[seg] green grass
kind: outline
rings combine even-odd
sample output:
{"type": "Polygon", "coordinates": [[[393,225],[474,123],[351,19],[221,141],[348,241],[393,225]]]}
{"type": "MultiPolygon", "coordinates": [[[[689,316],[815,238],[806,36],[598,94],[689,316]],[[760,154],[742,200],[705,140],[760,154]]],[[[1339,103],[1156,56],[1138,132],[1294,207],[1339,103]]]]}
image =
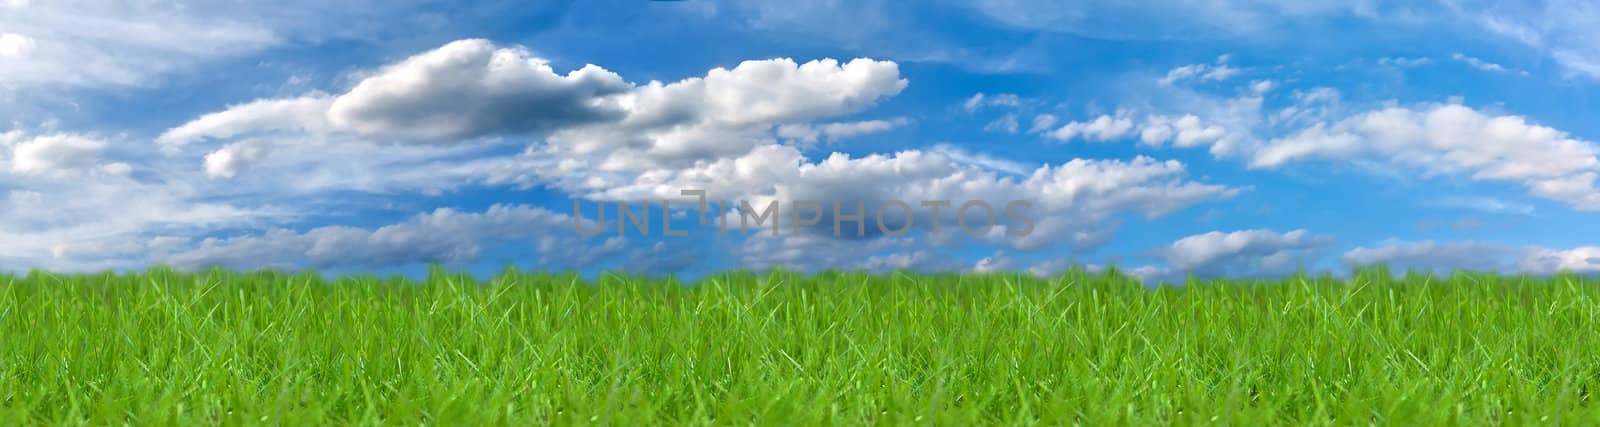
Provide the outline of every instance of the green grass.
{"type": "Polygon", "coordinates": [[[324,280],[309,274],[208,272],[189,274],[157,270],[133,275],[0,275],[0,424],[594,424],[1114,424],[1597,424],[1600,410],[1592,393],[1600,389],[1600,282],[1569,275],[1545,279],[1477,275],[1391,279],[1384,271],[1366,271],[1349,280],[1301,277],[1274,282],[1218,282],[1152,289],[1122,277],[1075,272],[1049,280],[1017,275],[724,274],[693,284],[610,276],[593,283],[563,276],[511,272],[485,282],[438,272],[424,281],[359,277],[324,280]]]}

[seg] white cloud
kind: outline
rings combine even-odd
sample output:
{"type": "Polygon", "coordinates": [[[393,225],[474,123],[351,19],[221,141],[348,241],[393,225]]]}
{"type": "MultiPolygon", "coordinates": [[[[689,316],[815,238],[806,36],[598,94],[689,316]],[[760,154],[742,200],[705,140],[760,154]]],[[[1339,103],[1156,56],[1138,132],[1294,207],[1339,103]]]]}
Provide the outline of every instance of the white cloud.
{"type": "MultiPolygon", "coordinates": [[[[1005,227],[996,227],[989,235],[993,242],[1021,249],[1034,249],[1053,244],[1065,244],[1080,248],[1096,247],[1115,230],[1117,213],[1132,211],[1156,218],[1204,201],[1229,198],[1240,190],[1185,180],[1186,171],[1182,163],[1140,157],[1130,161],[1077,159],[1063,164],[1041,166],[1022,178],[1004,176],[978,162],[965,162],[939,151],[908,150],[889,155],[878,154],[855,158],[839,152],[814,163],[789,146],[766,146],[741,157],[702,162],[684,170],[661,169],[642,174],[635,182],[590,194],[591,198],[610,200],[678,199],[681,188],[705,189],[716,199],[749,199],[757,207],[769,200],[787,202],[801,200],[853,202],[860,200],[873,207],[886,200],[902,200],[914,206],[922,201],[951,201],[939,220],[946,235],[954,235],[954,216],[949,214],[958,204],[973,200],[984,201],[996,210],[997,218],[1005,219],[1003,210],[1011,201],[1024,200],[1034,205],[1027,213],[1037,220],[1036,229],[1025,237],[1005,236],[1005,227]]],[[[914,224],[933,225],[931,209],[915,209],[914,224]]]]}
{"type": "Polygon", "coordinates": [[[861,270],[881,273],[898,270],[909,270],[927,272],[952,271],[961,269],[966,266],[930,251],[925,240],[903,237],[862,240],[846,240],[811,234],[773,236],[762,233],[745,240],[734,252],[739,266],[756,270],[781,268],[810,272],[826,269],[861,270]]]}
{"type": "MultiPolygon", "coordinates": [[[[297,98],[257,100],[204,116],[164,133],[159,140],[171,155],[189,159],[191,149],[209,150],[202,162],[205,177],[227,178],[226,184],[206,185],[207,191],[263,203],[295,204],[341,192],[389,193],[408,192],[439,193],[470,183],[576,186],[631,181],[637,172],[607,162],[614,159],[672,162],[682,154],[686,160],[723,153],[740,154],[757,145],[775,143],[774,134],[803,130],[831,140],[887,130],[908,123],[905,119],[809,124],[809,120],[856,111],[905,87],[893,63],[857,60],[842,64],[829,60],[798,64],[790,60],[748,61],[733,69],[714,69],[705,76],[668,84],[630,85],[627,93],[596,94],[590,101],[570,100],[572,105],[603,105],[620,113],[604,123],[583,119],[556,126],[548,143],[533,145],[517,156],[494,139],[423,145],[373,143],[371,135],[410,137],[530,132],[534,130],[506,117],[439,114],[448,123],[427,125],[398,121],[393,129],[353,128],[350,120],[331,120],[336,104],[346,99],[362,99],[374,91],[404,95],[390,100],[402,104],[428,106],[418,94],[438,95],[442,106],[491,105],[529,109],[513,105],[594,79],[575,72],[559,77],[520,48],[494,48],[481,41],[457,42],[376,71],[345,94],[313,93],[297,98]],[[486,93],[478,89],[524,81],[528,84],[559,88],[555,91],[507,89],[524,97],[486,93]],[[661,145],[665,154],[655,158],[636,152],[661,145]],[[438,61],[461,66],[440,68],[438,61]],[[452,90],[428,89],[438,85],[452,90]]],[[[585,73],[607,74],[590,66],[585,73]]]]}
{"type": "Polygon", "coordinates": [[[263,144],[248,142],[242,142],[228,145],[207,155],[204,161],[204,169],[207,176],[215,178],[230,178],[236,176],[240,171],[253,165],[267,156],[268,148],[263,144]]]}
{"type": "Polygon", "coordinates": [[[1186,148],[1213,144],[1235,137],[1234,133],[1219,125],[1204,123],[1197,115],[1187,114],[1175,118],[1159,114],[1151,114],[1136,122],[1126,110],[1116,115],[1101,115],[1088,122],[1071,122],[1044,135],[1049,138],[1064,141],[1079,139],[1094,141],[1113,141],[1136,136],[1142,144],[1158,147],[1170,142],[1177,147],[1186,148]]]}
{"type": "Polygon", "coordinates": [[[148,239],[158,234],[202,232],[219,227],[242,226],[258,220],[285,215],[267,207],[243,208],[219,200],[158,164],[142,163],[137,167],[116,157],[126,154],[112,150],[113,142],[98,137],[66,133],[31,136],[19,129],[0,134],[0,196],[0,235],[5,236],[5,244],[0,246],[0,267],[9,270],[32,268],[77,271],[145,266],[148,239]]]}
{"type": "Polygon", "coordinates": [[[914,271],[927,273],[949,271],[955,269],[954,264],[946,258],[927,251],[913,251],[907,252],[874,255],[864,260],[859,269],[871,272],[914,271]]]}
{"type": "Polygon", "coordinates": [[[1401,271],[1411,270],[1439,273],[1461,270],[1548,275],[1564,272],[1591,274],[1600,273],[1600,246],[1583,246],[1566,249],[1557,249],[1535,246],[1516,247],[1482,242],[1440,242],[1428,241],[1418,242],[1390,241],[1374,247],[1359,247],[1346,253],[1342,258],[1345,264],[1356,267],[1384,264],[1401,271]]]}
{"type": "Polygon", "coordinates": [[[24,57],[29,54],[33,47],[34,43],[32,39],[20,34],[10,33],[0,33],[0,58],[13,59],[24,57]]]}
{"type": "Polygon", "coordinates": [[[187,7],[163,2],[50,1],[11,4],[0,16],[0,27],[11,33],[0,36],[0,58],[27,56],[27,61],[0,60],[0,76],[8,83],[25,85],[114,86],[145,84],[150,78],[208,59],[231,56],[279,44],[283,40],[270,25],[242,20],[223,13],[228,6],[206,3],[187,7]]]}
{"type": "Polygon", "coordinates": [[[478,260],[487,245],[498,243],[519,244],[539,257],[542,265],[557,268],[579,268],[622,250],[625,239],[585,239],[578,236],[571,216],[533,207],[496,205],[481,213],[465,212],[444,208],[421,214],[403,222],[371,229],[342,226],[319,227],[303,232],[275,228],[262,234],[225,238],[208,238],[189,249],[171,254],[163,260],[176,267],[188,269],[216,266],[244,269],[252,269],[267,266],[300,268],[359,267],[381,267],[434,262],[461,264],[478,260]]]}
{"type": "Polygon", "coordinates": [[[0,181],[11,187],[9,203],[0,203],[0,235],[6,236],[4,245],[0,245],[0,267],[9,270],[41,268],[63,271],[138,268],[149,266],[150,240],[156,237],[191,235],[221,228],[254,226],[268,220],[289,217],[294,215],[270,206],[244,207],[217,200],[213,194],[188,182],[144,166],[146,173],[161,177],[147,182],[129,175],[130,166],[123,163],[102,163],[91,169],[76,173],[28,174],[7,176],[0,172],[0,181]]]}
{"type": "Polygon", "coordinates": [[[1187,114],[1176,119],[1161,115],[1154,115],[1148,116],[1139,131],[1140,141],[1145,144],[1159,147],[1170,140],[1174,146],[1185,148],[1214,143],[1228,136],[1229,132],[1221,126],[1204,124],[1197,115],[1187,114]]]}
{"type": "Polygon", "coordinates": [[[315,93],[303,97],[286,99],[268,99],[232,106],[221,112],[209,113],[175,128],[167,130],[158,137],[157,141],[166,146],[177,146],[209,139],[225,140],[247,135],[266,133],[278,133],[318,135],[328,133],[329,127],[325,114],[334,99],[324,94],[315,93]]]}
{"type": "Polygon", "coordinates": [[[1266,79],[1253,81],[1250,86],[1251,91],[1257,94],[1264,94],[1272,90],[1277,87],[1277,83],[1272,80],[1266,79]]]}
{"type": "Polygon", "coordinates": [[[1511,271],[1517,250],[1499,245],[1476,242],[1408,242],[1390,241],[1374,247],[1358,247],[1347,252],[1341,258],[1342,263],[1351,267],[1363,267],[1384,264],[1400,273],[1413,270],[1422,272],[1445,273],[1460,269],[1499,271],[1511,271]]]}
{"type": "Polygon", "coordinates": [[[189,2],[97,0],[47,1],[6,0],[0,7],[0,33],[12,33],[28,38],[27,61],[0,61],[0,80],[16,87],[58,89],[151,86],[163,78],[190,71],[217,61],[246,57],[265,50],[305,42],[318,42],[332,38],[359,39],[387,29],[384,24],[423,29],[419,22],[431,17],[406,16],[396,11],[411,11],[424,2],[417,0],[355,0],[332,2],[309,0],[287,0],[271,3],[220,1],[189,2]]]}
{"type": "Polygon", "coordinates": [[[1485,61],[1475,57],[1466,56],[1458,52],[1452,54],[1452,59],[1458,61],[1466,63],[1474,68],[1484,71],[1495,72],[1503,72],[1507,71],[1504,67],[1498,64],[1485,61]]]}
{"type": "MultiPolygon", "coordinates": [[[[622,96],[621,104],[629,106],[627,116],[616,123],[597,123],[564,129],[551,135],[546,144],[529,151],[522,159],[537,162],[560,158],[558,167],[533,169],[519,181],[552,182],[567,190],[588,191],[610,185],[620,185],[650,171],[691,167],[705,161],[740,156],[777,142],[772,130],[775,125],[804,123],[825,117],[854,113],[901,91],[908,82],[899,78],[897,64],[860,58],[843,64],[829,59],[798,64],[788,59],[743,62],[732,70],[716,68],[703,77],[667,84],[652,82],[622,96]]],[[[834,127],[841,136],[884,127],[876,122],[860,126],[834,127]]]]}
{"type": "Polygon", "coordinates": [[[1251,167],[1274,168],[1295,161],[1311,159],[1346,159],[1364,156],[1377,156],[1401,165],[1418,168],[1429,174],[1462,173],[1479,180],[1502,181],[1522,184],[1533,195],[1562,202],[1581,210],[1600,210],[1600,191],[1593,186],[1600,164],[1595,143],[1573,138],[1559,130],[1530,123],[1521,116],[1491,116],[1461,105],[1445,104],[1418,109],[1395,107],[1361,114],[1331,123],[1319,123],[1292,135],[1267,142],[1251,157],[1251,167]]]}
{"type": "Polygon", "coordinates": [[[12,150],[11,171],[22,174],[32,174],[89,170],[99,162],[101,154],[106,148],[106,142],[79,135],[62,134],[36,137],[30,140],[14,145],[12,150]]]}
{"type": "Polygon", "coordinates": [[[1510,202],[1491,197],[1475,196],[1450,196],[1436,199],[1428,203],[1435,206],[1468,209],[1494,214],[1504,214],[1527,215],[1532,214],[1534,210],[1533,206],[1523,203],[1510,202]]]}
{"type": "Polygon", "coordinates": [[[327,111],[328,120],[337,128],[368,136],[387,136],[424,140],[452,140],[496,134],[518,134],[551,130],[588,122],[615,120],[623,111],[607,97],[628,91],[631,87],[619,76],[592,64],[563,75],[557,74],[545,61],[520,48],[499,48],[487,40],[471,39],[453,42],[386,67],[363,80],[348,92],[335,98],[327,111]]]}
{"type": "Polygon", "coordinates": [[[985,125],[984,130],[988,132],[997,132],[1009,134],[1016,134],[1020,129],[1020,125],[1016,113],[1008,113],[985,125]]]}
{"type": "Polygon", "coordinates": [[[1600,47],[1593,41],[1600,37],[1600,29],[1593,24],[1600,20],[1600,7],[1587,0],[1552,0],[1537,2],[1484,2],[1453,0],[1448,4],[1489,32],[1533,48],[1552,59],[1573,75],[1578,75],[1600,80],[1600,47]]]}
{"type": "Polygon", "coordinates": [[[778,126],[776,133],[778,137],[798,143],[803,146],[809,146],[822,140],[835,141],[869,134],[886,132],[910,124],[910,120],[902,117],[889,120],[872,120],[849,122],[842,122],[819,124],[786,124],[778,126]]]}
{"type": "Polygon", "coordinates": [[[979,92],[971,96],[963,103],[963,107],[970,112],[974,112],[984,105],[986,94],[979,92]]]}
{"type": "Polygon", "coordinates": [[[1392,65],[1400,67],[1409,68],[1423,66],[1431,63],[1433,59],[1426,57],[1386,57],[1378,59],[1379,65],[1392,65]]]}
{"type": "Polygon", "coordinates": [[[995,107],[1018,108],[1023,106],[1024,102],[1020,96],[1006,93],[989,95],[979,91],[963,102],[963,108],[969,112],[975,112],[984,108],[995,107]]]}
{"type": "Polygon", "coordinates": [[[524,48],[498,48],[487,40],[473,39],[456,41],[382,68],[366,77],[347,92],[336,96],[314,93],[298,98],[257,100],[202,117],[164,133],[159,140],[166,144],[182,144],[205,138],[225,139],[260,132],[291,132],[320,133],[335,131],[366,137],[412,141],[453,141],[488,135],[512,135],[548,131],[589,122],[619,119],[624,112],[615,96],[632,88],[620,76],[592,65],[562,75],[524,48]]]}
{"type": "Polygon", "coordinates": [[[1028,131],[1029,134],[1040,133],[1053,127],[1059,122],[1060,118],[1053,114],[1043,113],[1035,116],[1028,131]]]}
{"type": "Polygon", "coordinates": [[[1052,131],[1044,133],[1046,137],[1057,140],[1066,141],[1078,138],[1089,140],[1108,141],[1120,139],[1131,134],[1134,129],[1134,124],[1133,120],[1120,113],[1116,116],[1102,115],[1088,122],[1070,122],[1052,131]]]}
{"type": "MultiPolygon", "coordinates": [[[[530,147],[520,158],[485,159],[477,178],[528,185],[554,183],[559,187],[576,189],[612,174],[624,179],[642,171],[660,167],[684,167],[703,159],[741,155],[758,146],[774,143],[785,131],[790,136],[843,138],[887,130],[906,122],[900,120],[852,122],[809,125],[813,120],[856,112],[901,91],[906,85],[894,63],[860,58],[844,63],[829,59],[798,63],[789,59],[746,61],[731,69],[715,68],[703,76],[669,83],[626,84],[618,75],[591,65],[561,76],[523,48],[500,48],[480,39],[454,42],[378,70],[343,95],[312,94],[297,98],[253,101],[207,115],[166,132],[159,140],[171,148],[198,141],[228,142],[241,137],[277,136],[263,141],[300,146],[322,142],[316,150],[351,151],[335,145],[372,145],[373,139],[432,140],[470,146],[462,138],[537,133],[546,135],[543,143],[530,147]]],[[[430,150],[389,147],[382,151],[408,151],[421,154],[430,150]]],[[[329,158],[321,161],[358,161],[362,159],[329,158]]],[[[283,159],[318,160],[274,155],[283,159]]]]}
{"type": "Polygon", "coordinates": [[[1257,229],[1231,232],[1216,231],[1186,237],[1152,251],[1151,256],[1165,262],[1167,271],[1177,274],[1194,274],[1207,277],[1227,276],[1232,277],[1261,276],[1274,276],[1292,273],[1299,269],[1307,267],[1316,250],[1331,242],[1331,238],[1311,235],[1307,230],[1295,230],[1285,233],[1257,229]]]}
{"type": "Polygon", "coordinates": [[[1240,74],[1243,70],[1227,65],[1229,55],[1220,55],[1215,64],[1194,64],[1182,66],[1169,70],[1167,74],[1158,80],[1159,85],[1168,86],[1185,80],[1216,81],[1223,81],[1240,74]]]}
{"type": "MultiPolygon", "coordinates": [[[[481,41],[458,42],[379,69],[342,94],[311,93],[301,97],[249,101],[171,129],[160,137],[169,159],[191,159],[203,166],[186,171],[160,171],[164,184],[185,187],[170,201],[175,208],[202,198],[246,200],[260,208],[275,203],[293,206],[339,192],[447,191],[467,183],[545,185],[597,200],[676,199],[681,188],[707,188],[715,197],[796,200],[985,200],[1000,211],[1012,200],[1034,201],[1039,220],[1034,235],[1011,240],[1002,226],[981,240],[1027,250],[1057,244],[1090,249],[1110,237],[1125,212],[1159,217],[1198,203],[1234,196],[1238,189],[1189,181],[1183,164],[1141,157],[1131,160],[1079,160],[1039,167],[946,150],[904,152],[856,157],[837,153],[814,162],[781,139],[842,138],[900,127],[902,120],[814,123],[822,119],[860,112],[906,87],[893,62],[869,60],[800,62],[784,59],[745,62],[672,83],[653,82],[610,87],[622,78],[593,66],[560,76],[522,48],[498,48],[481,41]],[[499,115],[439,113],[435,120],[399,120],[432,108],[423,100],[434,96],[470,112],[489,105],[520,108],[542,102],[606,112],[597,116],[552,114],[536,125],[499,115]],[[514,155],[503,138],[476,138],[529,134],[546,136],[514,155]],[[381,144],[388,138],[402,140],[467,138],[447,144],[381,144]],[[522,84],[550,90],[520,90],[522,84]]],[[[261,235],[209,240],[194,250],[170,252],[185,265],[249,261],[220,255],[232,250],[260,260],[281,259],[304,265],[335,265],[349,260],[313,251],[312,246],[349,245],[346,252],[377,260],[466,259],[477,253],[467,241],[447,241],[408,252],[374,239],[378,231],[334,226],[298,232],[280,230],[261,235]]],[[[275,223],[272,210],[216,205],[213,213],[185,228],[168,231],[168,222],[148,221],[128,224],[114,233],[123,243],[199,235],[225,225],[275,223]]],[[[964,268],[931,251],[914,247],[863,254],[869,268],[964,268]]],[[[940,217],[947,236],[955,235],[953,215],[940,217]]],[[[129,244],[108,253],[138,253],[149,248],[129,244]]],[[[986,102],[1009,103],[1004,96],[986,102]]]]}
{"type": "Polygon", "coordinates": [[[1077,264],[1065,259],[1051,259],[1036,263],[1028,268],[1028,273],[1041,277],[1058,276],[1077,264]]]}
{"type": "Polygon", "coordinates": [[[968,165],[987,170],[1020,176],[1026,176],[1039,166],[1035,164],[1029,164],[1000,158],[980,153],[971,152],[949,144],[938,144],[926,150],[931,153],[947,157],[958,164],[968,165]]]}
{"type": "Polygon", "coordinates": [[[1582,274],[1591,274],[1600,273],[1600,246],[1585,246],[1563,250],[1543,248],[1532,248],[1527,250],[1518,261],[1518,267],[1521,271],[1533,274],[1553,274],[1559,272],[1570,272],[1582,274]]]}
{"type": "Polygon", "coordinates": [[[1015,261],[1003,251],[996,251],[995,253],[987,257],[981,259],[973,266],[972,271],[982,273],[1009,272],[1014,271],[1017,265],[1015,261]]]}
{"type": "Polygon", "coordinates": [[[1600,177],[1600,146],[1516,115],[1494,115],[1456,103],[1402,106],[1391,103],[1383,109],[1353,112],[1342,104],[1338,92],[1327,87],[1294,92],[1295,103],[1270,112],[1262,108],[1264,96],[1250,89],[1226,99],[1194,94],[1186,89],[1172,89],[1191,113],[1153,112],[1140,121],[1131,120],[1134,108],[1121,108],[1116,116],[1102,115],[1089,122],[1073,122],[1053,132],[1056,137],[1098,140],[1125,138],[1136,132],[1143,143],[1156,146],[1168,141],[1179,147],[1207,146],[1215,158],[1244,159],[1251,168],[1276,169],[1292,163],[1316,160],[1369,162],[1386,167],[1373,170],[1418,171],[1424,176],[1465,176],[1474,180],[1519,183],[1531,195],[1564,203],[1578,210],[1600,211],[1600,191],[1594,184],[1600,177]]]}
{"type": "MultiPolygon", "coordinates": [[[[1028,269],[1029,273],[1039,277],[1049,277],[1066,273],[1069,269],[1078,268],[1089,274],[1102,274],[1112,267],[1105,265],[1079,263],[1064,259],[1051,259],[1036,263],[1028,269]]],[[[1184,277],[1175,274],[1167,267],[1149,265],[1137,266],[1139,267],[1127,268],[1117,267],[1118,273],[1135,279],[1147,285],[1155,285],[1164,281],[1171,283],[1181,281],[1184,277]]]]}

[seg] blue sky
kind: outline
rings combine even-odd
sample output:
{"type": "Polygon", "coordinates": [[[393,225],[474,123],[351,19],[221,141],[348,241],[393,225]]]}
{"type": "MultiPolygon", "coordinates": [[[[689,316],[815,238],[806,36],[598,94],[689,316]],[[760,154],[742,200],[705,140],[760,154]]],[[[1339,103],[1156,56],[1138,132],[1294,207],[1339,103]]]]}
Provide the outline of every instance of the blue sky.
{"type": "Polygon", "coordinates": [[[485,274],[506,267],[695,275],[729,268],[1010,270],[1049,274],[1071,265],[1120,267],[1147,279],[1278,276],[1301,270],[1340,272],[1369,263],[1436,271],[1459,268],[1540,274],[1600,271],[1600,126],[1590,120],[1600,106],[1600,6],[1580,1],[1522,2],[1221,1],[767,2],[246,2],[0,0],[0,270],[124,271],[157,264],[415,274],[433,263],[485,274]],[[690,236],[580,235],[573,229],[573,200],[592,206],[672,197],[682,188],[707,188],[714,198],[757,201],[954,200],[1028,200],[1037,226],[1027,237],[951,233],[931,234],[932,217],[920,209],[905,236],[836,237],[812,228],[771,236],[721,235],[690,220],[692,200],[674,198],[674,213],[690,236]]]}

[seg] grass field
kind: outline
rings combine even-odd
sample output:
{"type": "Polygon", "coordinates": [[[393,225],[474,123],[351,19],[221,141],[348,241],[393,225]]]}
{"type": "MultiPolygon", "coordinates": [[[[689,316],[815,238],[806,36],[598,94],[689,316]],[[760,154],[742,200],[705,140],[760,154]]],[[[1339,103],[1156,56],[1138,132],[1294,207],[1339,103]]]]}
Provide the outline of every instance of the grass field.
{"type": "Polygon", "coordinates": [[[1046,280],[1019,275],[724,274],[692,284],[608,276],[594,283],[563,276],[510,272],[485,282],[438,272],[423,281],[264,273],[150,271],[137,274],[0,276],[0,423],[9,424],[546,424],[1090,424],[1600,424],[1600,298],[1600,281],[1567,276],[1543,279],[1473,275],[1395,279],[1375,269],[1349,279],[1293,278],[1275,282],[1198,283],[1153,289],[1114,275],[1077,272],[1046,280]]]}

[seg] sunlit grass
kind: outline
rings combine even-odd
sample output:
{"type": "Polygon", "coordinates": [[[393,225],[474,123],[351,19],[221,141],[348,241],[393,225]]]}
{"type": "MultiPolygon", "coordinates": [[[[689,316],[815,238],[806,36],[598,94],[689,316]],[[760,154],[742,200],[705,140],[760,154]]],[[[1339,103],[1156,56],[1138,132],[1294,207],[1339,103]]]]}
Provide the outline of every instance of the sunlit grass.
{"type": "Polygon", "coordinates": [[[723,274],[691,284],[610,275],[591,283],[569,276],[509,272],[486,282],[439,272],[422,282],[357,276],[326,281],[313,274],[204,272],[192,274],[157,270],[129,275],[0,275],[0,424],[137,424],[621,424],[1121,424],[1268,423],[1433,425],[1450,424],[1600,424],[1593,393],[1600,385],[1600,281],[1567,275],[1544,279],[1465,274],[1397,279],[1378,269],[1347,279],[1300,277],[1271,282],[1193,282],[1181,287],[1148,288],[1117,275],[1076,272],[1044,280],[1022,275],[723,274]]]}

